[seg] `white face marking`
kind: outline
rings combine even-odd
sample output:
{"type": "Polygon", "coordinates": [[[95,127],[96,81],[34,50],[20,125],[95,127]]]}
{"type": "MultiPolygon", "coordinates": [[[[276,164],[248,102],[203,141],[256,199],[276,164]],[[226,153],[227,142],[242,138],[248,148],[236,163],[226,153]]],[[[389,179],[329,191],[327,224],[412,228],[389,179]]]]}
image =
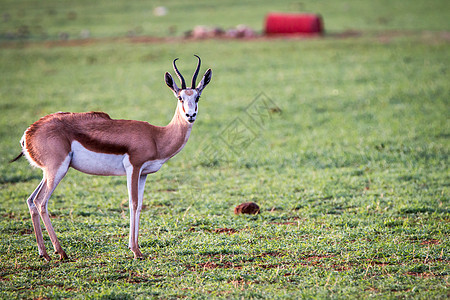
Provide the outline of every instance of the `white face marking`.
{"type": "Polygon", "coordinates": [[[179,109],[181,109],[180,113],[181,113],[184,118],[187,122],[192,123],[195,121],[198,111],[198,100],[199,94],[197,90],[193,89],[184,89],[186,90],[181,90],[179,94],[180,105],[179,109]]]}

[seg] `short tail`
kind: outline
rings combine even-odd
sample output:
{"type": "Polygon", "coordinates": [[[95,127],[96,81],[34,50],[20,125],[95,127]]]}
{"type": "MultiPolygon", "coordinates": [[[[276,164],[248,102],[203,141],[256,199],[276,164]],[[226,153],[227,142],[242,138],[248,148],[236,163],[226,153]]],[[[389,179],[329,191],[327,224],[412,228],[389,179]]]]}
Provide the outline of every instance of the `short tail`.
{"type": "Polygon", "coordinates": [[[24,155],[22,151],[18,156],[11,160],[10,163],[12,163],[18,160],[24,155]]]}

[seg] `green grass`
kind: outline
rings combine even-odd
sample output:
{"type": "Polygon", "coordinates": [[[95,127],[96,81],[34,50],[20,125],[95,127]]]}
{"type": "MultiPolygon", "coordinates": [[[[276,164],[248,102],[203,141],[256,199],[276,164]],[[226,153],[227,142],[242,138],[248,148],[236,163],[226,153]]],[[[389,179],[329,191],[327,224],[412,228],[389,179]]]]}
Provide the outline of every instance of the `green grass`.
{"type": "MultiPolygon", "coordinates": [[[[141,35],[166,35],[170,26],[176,24],[175,36],[197,24],[231,26],[242,23],[260,27],[266,10],[296,10],[294,2],[261,3],[251,10],[252,3],[229,5],[208,2],[189,5],[170,1],[168,16],[156,19],[151,13],[154,4],[119,2],[87,5],[48,2],[40,7],[22,4],[3,2],[12,20],[0,24],[1,35],[42,15],[39,25],[49,34],[43,37],[31,30],[30,43],[0,43],[0,240],[0,298],[232,298],[448,298],[450,230],[449,185],[449,66],[450,56],[446,15],[447,1],[410,1],[404,3],[348,1],[331,4],[327,1],[304,2],[304,9],[323,13],[328,33],[337,33],[351,28],[363,31],[361,36],[343,39],[332,34],[321,39],[294,40],[282,39],[250,41],[205,41],[138,44],[108,40],[83,46],[49,47],[45,40],[56,38],[59,31],[68,31],[73,39],[87,25],[94,38],[120,37],[137,26],[142,26],[141,35]],[[140,242],[145,260],[134,260],[128,247],[128,204],[125,177],[94,177],[71,170],[50,199],[49,209],[56,232],[70,260],[46,262],[39,258],[26,200],[41,179],[41,173],[22,160],[12,165],[7,162],[20,152],[19,141],[26,127],[42,116],[57,111],[103,110],[115,118],[146,120],[155,125],[165,125],[172,117],[177,102],[163,80],[164,71],[171,71],[171,60],[180,56],[179,69],[188,77],[195,65],[194,52],[203,58],[202,74],[207,67],[213,68],[213,78],[200,100],[198,118],[187,146],[157,173],[149,176],[141,219],[140,242]],[[248,200],[260,204],[260,216],[234,216],[233,207],[248,200]],[[65,18],[70,10],[78,12],[71,26],[65,18]],[[197,18],[183,18],[188,10],[197,18]],[[228,9],[230,17],[221,15],[228,9]]],[[[50,241],[44,232],[47,249],[51,249],[50,241]]]]}

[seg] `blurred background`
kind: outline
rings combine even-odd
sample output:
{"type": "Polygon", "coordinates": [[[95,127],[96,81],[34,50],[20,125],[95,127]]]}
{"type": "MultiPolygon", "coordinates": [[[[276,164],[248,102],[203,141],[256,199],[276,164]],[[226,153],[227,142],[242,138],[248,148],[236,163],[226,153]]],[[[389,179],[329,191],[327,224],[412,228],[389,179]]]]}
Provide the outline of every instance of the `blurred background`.
{"type": "Polygon", "coordinates": [[[438,0],[430,2],[421,0],[403,1],[390,1],[386,0],[370,1],[349,0],[336,2],[326,1],[198,1],[54,1],[14,1],[4,0],[2,6],[0,32],[2,41],[19,39],[36,41],[47,40],[117,37],[134,36],[173,37],[181,36],[198,25],[218,27],[226,29],[242,24],[248,25],[258,32],[262,31],[265,14],[272,12],[306,12],[322,14],[328,33],[341,33],[348,30],[378,31],[389,30],[424,30],[439,31],[448,29],[448,2],[438,0]]]}
{"type": "Polygon", "coordinates": [[[179,1],[85,0],[74,1],[2,0],[0,4],[0,262],[1,275],[15,280],[0,280],[9,296],[35,297],[77,297],[80,290],[91,295],[128,295],[150,297],[156,289],[162,298],[222,295],[233,297],[297,298],[301,289],[305,298],[400,297],[436,298],[448,296],[449,198],[449,131],[450,0],[379,0],[179,1]],[[13,164],[7,163],[20,152],[19,142],[25,129],[42,116],[58,111],[106,111],[112,118],[135,119],[165,126],[173,116],[177,101],[163,81],[165,71],[173,73],[172,60],[178,57],[177,65],[189,83],[197,62],[194,53],[203,58],[199,77],[210,67],[214,74],[199,103],[199,114],[186,147],[157,173],[149,176],[142,215],[141,246],[151,261],[131,264],[125,244],[128,230],[126,180],[122,177],[92,177],[71,170],[50,199],[49,209],[66,252],[79,260],[50,270],[59,273],[48,279],[46,267],[40,267],[25,200],[42,178],[41,170],[30,168],[25,159],[13,164]],[[321,15],[325,32],[319,35],[265,36],[265,17],[271,12],[321,15]],[[261,215],[247,218],[233,216],[234,206],[251,200],[261,206],[261,215]],[[188,267],[220,256],[219,266],[223,257],[238,268],[196,268],[188,267]],[[216,228],[228,228],[233,235],[213,234],[216,228]],[[134,288],[134,274],[141,274],[139,289],[134,288]],[[236,288],[235,282],[246,283],[246,292],[236,288]]]}

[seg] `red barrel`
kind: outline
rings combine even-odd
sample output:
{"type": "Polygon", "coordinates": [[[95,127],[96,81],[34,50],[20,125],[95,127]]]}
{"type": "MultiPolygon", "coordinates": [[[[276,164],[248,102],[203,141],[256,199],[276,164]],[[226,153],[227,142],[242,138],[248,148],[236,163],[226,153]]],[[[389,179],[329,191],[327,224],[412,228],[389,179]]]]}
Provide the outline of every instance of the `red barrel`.
{"type": "Polygon", "coordinates": [[[287,13],[270,13],[266,16],[265,25],[265,32],[267,35],[282,34],[323,34],[323,27],[321,15],[311,14],[287,13]]]}

